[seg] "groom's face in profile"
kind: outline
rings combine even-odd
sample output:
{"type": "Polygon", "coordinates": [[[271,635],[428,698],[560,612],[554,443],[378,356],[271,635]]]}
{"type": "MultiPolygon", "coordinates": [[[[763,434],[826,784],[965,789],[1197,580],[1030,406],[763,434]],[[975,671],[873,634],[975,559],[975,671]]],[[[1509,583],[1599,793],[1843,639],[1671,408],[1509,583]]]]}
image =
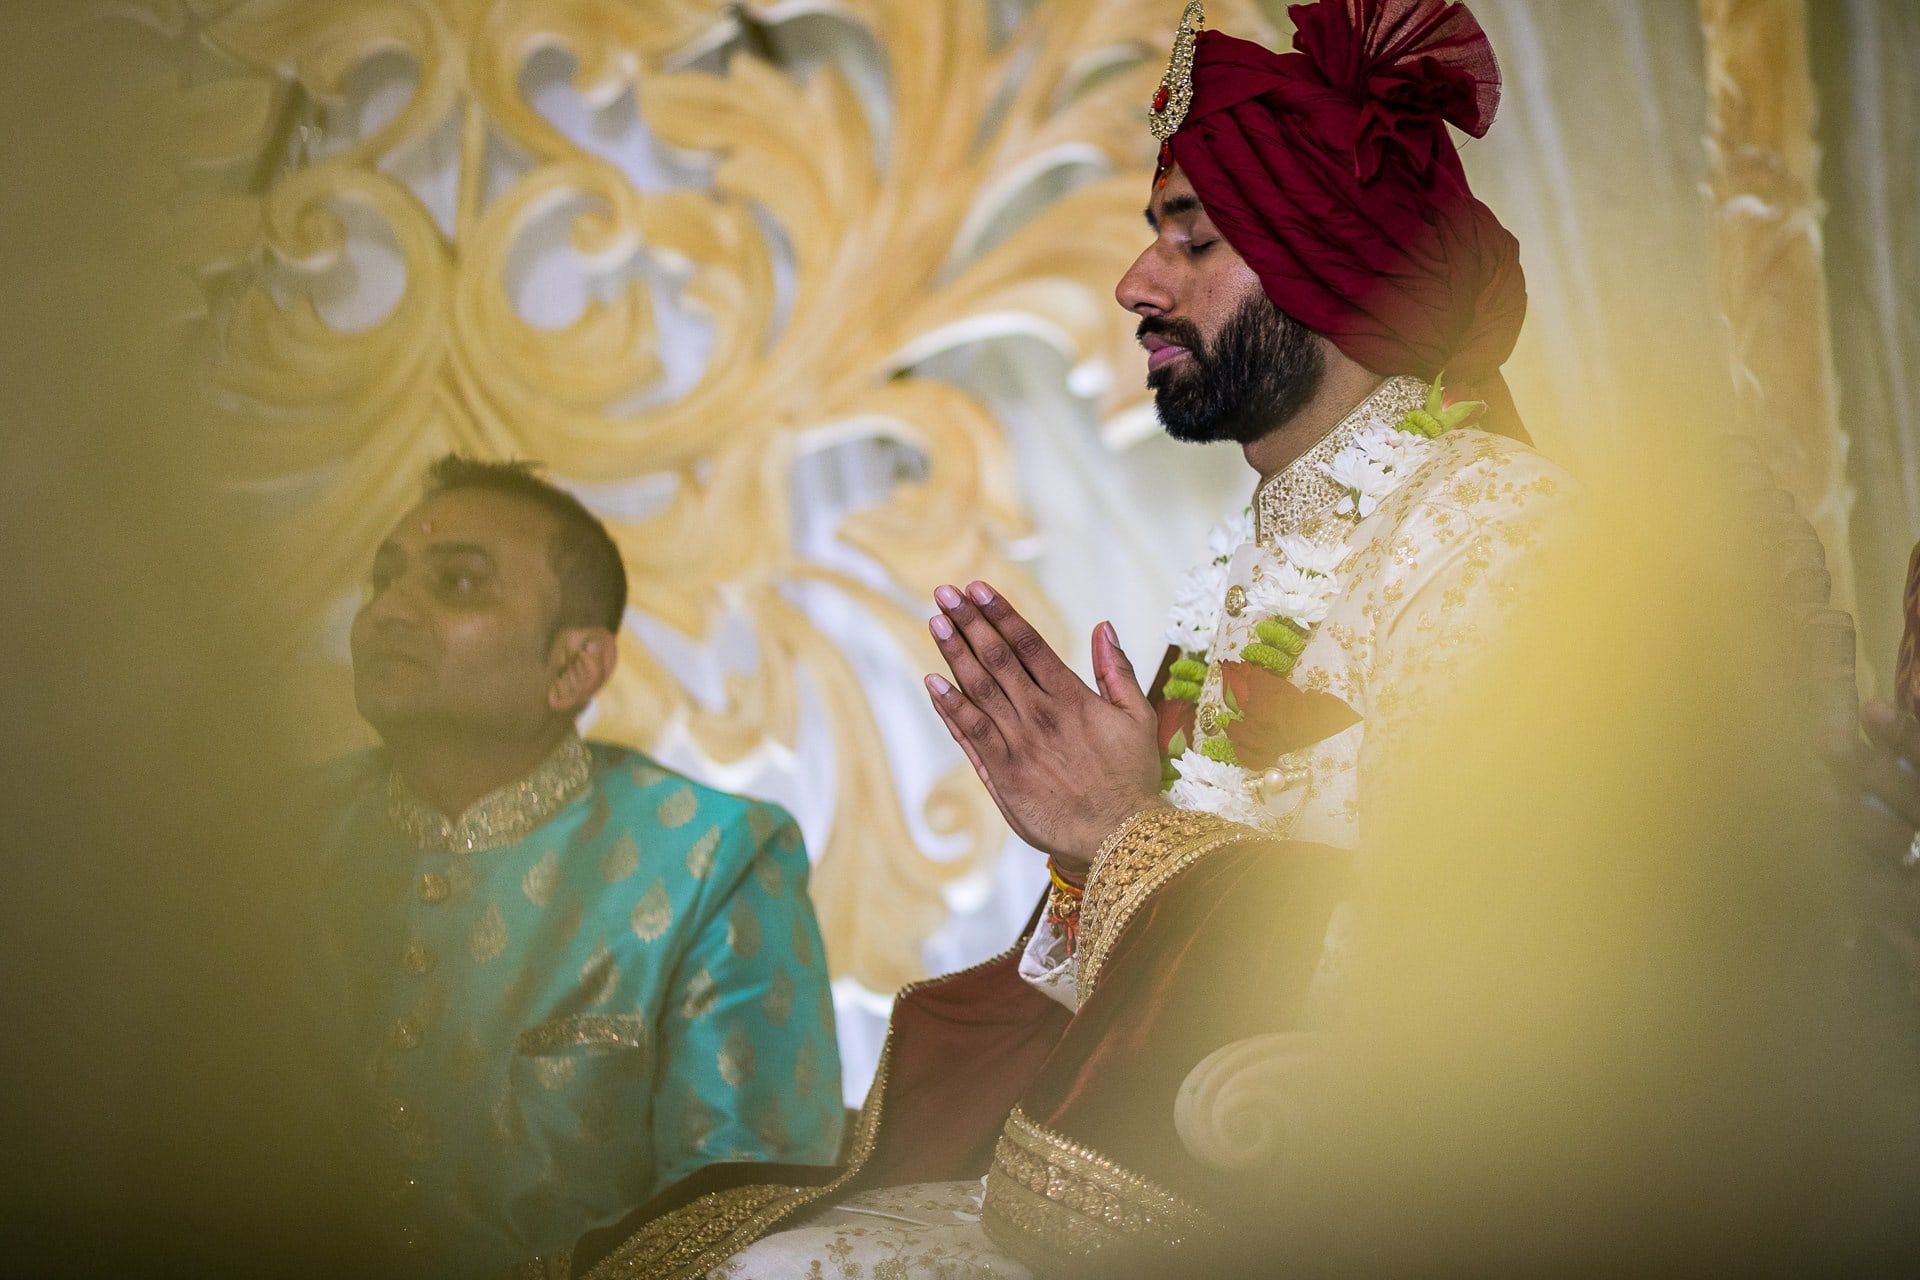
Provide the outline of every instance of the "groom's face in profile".
{"type": "Polygon", "coordinates": [[[1115,294],[1121,305],[1141,317],[1138,334],[1149,355],[1148,383],[1164,426],[1174,438],[1194,442],[1231,441],[1246,444],[1291,418],[1317,391],[1325,367],[1320,338],[1271,305],[1255,272],[1213,224],[1187,176],[1175,166],[1155,188],[1145,215],[1155,238],[1120,281],[1115,294]]]}

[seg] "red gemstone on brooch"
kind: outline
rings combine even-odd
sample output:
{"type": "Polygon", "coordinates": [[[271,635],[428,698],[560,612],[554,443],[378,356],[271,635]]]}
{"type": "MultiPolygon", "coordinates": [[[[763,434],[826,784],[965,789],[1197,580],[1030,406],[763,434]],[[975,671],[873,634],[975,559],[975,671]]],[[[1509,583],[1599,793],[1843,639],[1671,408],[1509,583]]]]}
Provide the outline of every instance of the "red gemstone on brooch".
{"type": "Polygon", "coordinates": [[[1162,84],[1157,91],[1152,102],[1152,110],[1157,113],[1165,109],[1169,100],[1169,92],[1167,86],[1162,84]]]}

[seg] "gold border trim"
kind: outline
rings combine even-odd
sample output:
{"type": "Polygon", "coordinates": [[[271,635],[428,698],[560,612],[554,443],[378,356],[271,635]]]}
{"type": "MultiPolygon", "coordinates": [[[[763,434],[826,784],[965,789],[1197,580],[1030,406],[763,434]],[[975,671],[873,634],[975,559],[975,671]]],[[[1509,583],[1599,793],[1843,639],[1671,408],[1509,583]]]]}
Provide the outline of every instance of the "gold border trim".
{"type": "Polygon", "coordinates": [[[534,771],[521,780],[487,793],[456,818],[449,818],[419,797],[394,768],[389,772],[387,788],[388,818],[419,851],[465,854],[489,851],[518,842],[587,791],[592,781],[592,752],[577,735],[569,735],[534,771]]]}
{"type": "Polygon", "coordinates": [[[1256,521],[1256,542],[1270,548],[1284,534],[1314,535],[1319,523],[1337,507],[1345,491],[1326,474],[1325,467],[1367,427],[1376,423],[1393,424],[1425,403],[1431,384],[1405,374],[1387,378],[1322,438],[1298,458],[1257,485],[1253,501],[1256,521]]]}
{"type": "MultiPolygon", "coordinates": [[[[587,1272],[583,1280],[697,1280],[798,1212],[835,1195],[862,1171],[876,1148],[894,1041],[894,1026],[890,1019],[874,1080],[858,1118],[847,1165],[839,1175],[817,1189],[781,1184],[757,1184],[711,1193],[647,1223],[587,1272]]],[[[1013,947],[975,966],[906,986],[897,993],[896,1001],[935,983],[984,970],[1021,952],[1025,938],[1013,947]]]]}
{"type": "Polygon", "coordinates": [[[1247,840],[1263,838],[1257,830],[1213,815],[1160,805],[1138,812],[1110,834],[1093,860],[1081,906],[1076,987],[1082,1006],[1092,993],[1109,952],[1138,910],[1165,884],[1210,854],[1247,840]]]}
{"type": "Polygon", "coordinates": [[[1157,1183],[1080,1144],[1037,1123],[1016,1106],[1003,1129],[988,1178],[982,1219],[992,1241],[1035,1269],[1056,1269],[1062,1258],[1086,1260],[1143,1247],[1170,1251],[1220,1227],[1218,1220],[1157,1183]]]}
{"type": "Polygon", "coordinates": [[[516,1039],[516,1053],[525,1056],[543,1056],[560,1049],[582,1047],[619,1047],[640,1048],[645,1046],[649,1029],[648,1021],[643,1014],[622,1014],[618,1015],[582,1015],[553,1019],[522,1031],[516,1039]]]}

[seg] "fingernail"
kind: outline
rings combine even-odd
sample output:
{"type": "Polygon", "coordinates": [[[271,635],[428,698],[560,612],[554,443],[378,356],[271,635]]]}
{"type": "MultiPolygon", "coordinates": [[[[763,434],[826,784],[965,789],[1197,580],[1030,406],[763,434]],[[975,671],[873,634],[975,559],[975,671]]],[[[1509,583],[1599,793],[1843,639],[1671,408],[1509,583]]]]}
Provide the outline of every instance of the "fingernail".
{"type": "Polygon", "coordinates": [[[968,588],[968,593],[977,604],[984,605],[991,603],[995,597],[992,591],[984,582],[975,582],[968,588]]]}
{"type": "Polygon", "coordinates": [[[952,686],[943,678],[936,674],[927,676],[927,683],[936,696],[944,697],[952,692],[952,686]]]}
{"type": "Polygon", "coordinates": [[[935,592],[936,601],[945,609],[957,608],[963,604],[963,599],[958,590],[949,585],[944,585],[937,588],[935,592]]]}
{"type": "Polygon", "coordinates": [[[1101,624],[1101,629],[1107,643],[1115,649],[1119,648],[1116,631],[1109,620],[1101,624]]]}
{"type": "Polygon", "coordinates": [[[937,639],[943,641],[949,640],[954,634],[953,626],[944,614],[939,614],[930,619],[930,629],[937,639]]]}

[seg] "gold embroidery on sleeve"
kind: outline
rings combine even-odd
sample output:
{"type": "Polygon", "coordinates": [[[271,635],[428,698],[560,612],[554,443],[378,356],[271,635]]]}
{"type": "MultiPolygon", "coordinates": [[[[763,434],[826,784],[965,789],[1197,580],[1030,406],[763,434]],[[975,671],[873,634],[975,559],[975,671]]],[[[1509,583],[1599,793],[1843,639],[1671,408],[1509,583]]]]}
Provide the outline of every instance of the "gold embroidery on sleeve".
{"type": "Polygon", "coordinates": [[[535,1073],[541,1087],[549,1091],[559,1091],[571,1084],[577,1073],[577,1058],[570,1056],[547,1056],[539,1059],[535,1064],[535,1073]]]}
{"type": "Polygon", "coordinates": [[[600,869],[603,880],[609,883],[616,883],[626,879],[637,871],[640,861],[640,852],[631,832],[622,834],[603,858],[600,869]]]}
{"type": "Polygon", "coordinates": [[[687,825],[698,813],[698,800],[691,787],[683,785],[661,802],[655,814],[662,828],[675,829],[687,825]]]}
{"type": "Polygon", "coordinates": [[[707,831],[692,847],[687,856],[687,867],[690,874],[696,879],[703,879],[712,871],[716,852],[721,840],[721,830],[717,825],[707,831]]]}
{"type": "Polygon", "coordinates": [[[559,867],[557,851],[550,849],[527,871],[522,881],[523,894],[531,905],[543,909],[551,905],[553,894],[559,878],[559,867]]]}
{"type": "Polygon", "coordinates": [[[734,954],[743,959],[752,958],[759,950],[762,943],[762,926],[759,916],[750,903],[737,898],[729,916],[727,928],[727,942],[734,954]]]}
{"type": "Polygon", "coordinates": [[[794,1081],[796,1093],[803,1097],[812,1093],[818,1081],[818,1054],[810,1040],[801,1046],[796,1055],[794,1074],[794,1081]]]}
{"type": "Polygon", "coordinates": [[[717,1069],[721,1078],[729,1087],[740,1088],[749,1082],[753,1075],[755,1063],[755,1051],[753,1043],[744,1028],[736,1025],[728,1034],[716,1060],[717,1069]]]}
{"type": "Polygon", "coordinates": [[[697,1021],[711,1012],[717,999],[718,989],[716,981],[707,967],[702,966],[688,982],[680,1013],[688,1021],[697,1021]]]}
{"type": "Polygon", "coordinates": [[[497,903],[490,903],[470,932],[468,942],[470,955],[476,964],[487,964],[498,958],[505,952],[508,942],[508,929],[504,915],[497,903]]]}
{"type": "Polygon", "coordinates": [[[754,1124],[754,1133],[767,1153],[777,1153],[785,1150],[790,1142],[788,1127],[781,1109],[779,1094],[770,1094],[766,1099],[754,1124]]]}
{"type": "Polygon", "coordinates": [[[1081,908],[1076,984],[1082,1003],[1093,991],[1105,959],[1133,916],[1162,886],[1206,856],[1244,840],[1260,838],[1261,833],[1213,815],[1162,806],[1147,809],[1127,820],[1103,843],[1092,864],[1081,908]]]}
{"type": "Polygon", "coordinates": [[[673,923],[672,906],[662,882],[656,880],[636,904],[632,913],[631,922],[634,933],[644,942],[653,942],[664,936],[673,923]]]}
{"type": "Polygon", "coordinates": [[[795,983],[784,967],[777,968],[769,984],[769,989],[762,1006],[763,1013],[769,1023],[775,1026],[784,1026],[789,1020],[793,1012],[795,996],[795,983]]]}
{"type": "Polygon", "coordinates": [[[616,961],[606,943],[603,939],[583,967],[581,977],[581,997],[584,1005],[589,1007],[604,1004],[613,998],[620,976],[616,961]]]}
{"type": "Polygon", "coordinates": [[[753,876],[763,891],[771,897],[779,897],[784,891],[784,873],[779,863],[768,857],[763,856],[756,860],[753,871],[753,876]]]}

